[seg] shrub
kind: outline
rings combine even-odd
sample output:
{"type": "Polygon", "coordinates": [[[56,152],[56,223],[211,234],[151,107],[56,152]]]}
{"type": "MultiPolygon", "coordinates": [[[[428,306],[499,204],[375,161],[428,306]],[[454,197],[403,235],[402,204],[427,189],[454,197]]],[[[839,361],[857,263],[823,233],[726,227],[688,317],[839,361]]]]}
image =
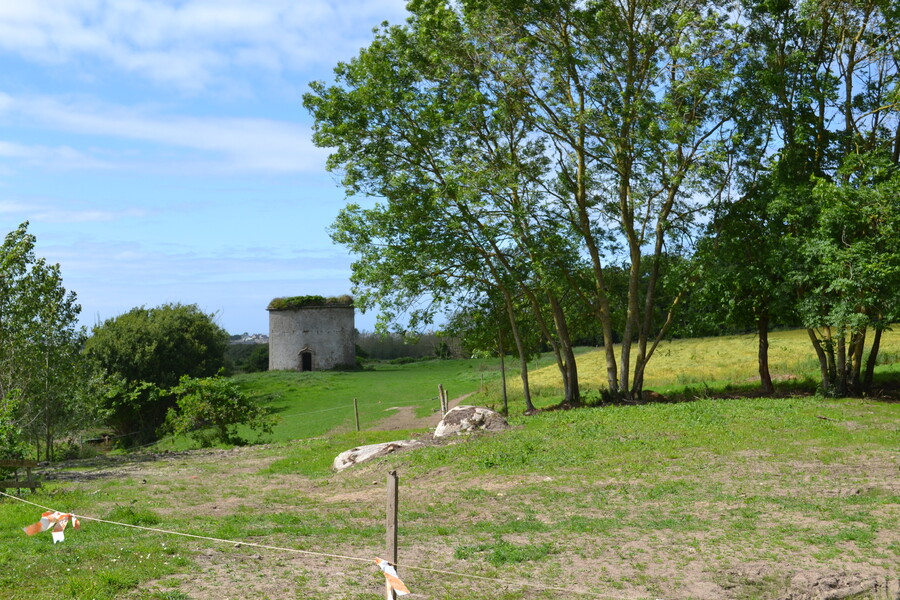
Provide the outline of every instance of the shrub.
{"type": "Polygon", "coordinates": [[[168,409],[174,405],[174,399],[164,390],[177,384],[182,376],[207,377],[216,374],[223,365],[228,335],[214,320],[214,315],[204,313],[195,305],[167,304],[151,309],[139,307],[96,326],[83,351],[106,376],[106,391],[102,408],[109,413],[108,423],[120,434],[141,433],[133,442],[146,441],[164,421],[168,409]]]}
{"type": "Polygon", "coordinates": [[[203,447],[209,446],[216,442],[235,444],[242,444],[246,441],[238,436],[236,430],[238,425],[243,425],[261,433],[271,434],[275,419],[261,406],[241,391],[233,380],[217,376],[208,378],[194,379],[183,375],[178,385],[168,390],[176,399],[176,407],[168,410],[164,428],[176,435],[190,434],[203,447]]]}
{"type": "Polygon", "coordinates": [[[315,295],[305,295],[307,296],[284,297],[272,299],[266,310],[275,311],[281,311],[294,310],[307,307],[340,306],[353,307],[353,298],[348,295],[333,297],[326,297],[315,295]]]}

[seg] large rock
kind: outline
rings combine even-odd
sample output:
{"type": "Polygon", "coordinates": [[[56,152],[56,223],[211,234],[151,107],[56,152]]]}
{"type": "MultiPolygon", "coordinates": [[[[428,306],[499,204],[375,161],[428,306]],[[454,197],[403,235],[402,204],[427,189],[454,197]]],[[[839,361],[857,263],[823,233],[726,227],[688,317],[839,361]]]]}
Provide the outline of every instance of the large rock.
{"type": "Polygon", "coordinates": [[[341,453],[334,459],[332,468],[337,471],[343,470],[351,466],[382,457],[402,449],[411,449],[423,447],[424,443],[414,440],[401,440],[357,447],[341,453]]]}
{"type": "Polygon", "coordinates": [[[438,425],[434,433],[435,438],[445,437],[454,434],[461,434],[479,430],[496,431],[510,428],[507,422],[500,413],[484,407],[460,405],[448,411],[438,425]]]}

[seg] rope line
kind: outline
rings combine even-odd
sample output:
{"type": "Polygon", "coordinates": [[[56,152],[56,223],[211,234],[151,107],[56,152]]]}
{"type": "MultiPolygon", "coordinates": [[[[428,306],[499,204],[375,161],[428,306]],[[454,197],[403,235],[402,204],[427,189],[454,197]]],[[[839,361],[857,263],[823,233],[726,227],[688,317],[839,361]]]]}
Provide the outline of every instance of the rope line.
{"type": "MultiPolygon", "coordinates": [[[[302,550],[294,548],[278,547],[250,542],[231,540],[154,528],[107,520],[74,513],[68,513],[82,520],[86,520],[131,528],[140,530],[205,540],[243,546],[253,547],[299,553],[308,555],[370,563],[374,560],[335,554],[302,550]]],[[[47,511],[54,511],[55,509],[34,503],[0,491],[0,495],[5,496],[47,511]]]]}
{"type": "MultiPolygon", "coordinates": [[[[313,556],[367,563],[373,563],[373,559],[283,547],[191,534],[106,520],[74,513],[69,514],[80,519],[146,531],[229,544],[239,547],[244,546],[295,553],[313,556]]],[[[394,566],[402,568],[461,578],[474,579],[509,585],[534,588],[604,598],[610,597],[589,591],[555,586],[520,580],[511,580],[413,565],[405,563],[398,563],[394,566]]],[[[4,492],[0,491],[0,495],[49,511],[54,511],[55,509],[32,502],[4,492]]]]}

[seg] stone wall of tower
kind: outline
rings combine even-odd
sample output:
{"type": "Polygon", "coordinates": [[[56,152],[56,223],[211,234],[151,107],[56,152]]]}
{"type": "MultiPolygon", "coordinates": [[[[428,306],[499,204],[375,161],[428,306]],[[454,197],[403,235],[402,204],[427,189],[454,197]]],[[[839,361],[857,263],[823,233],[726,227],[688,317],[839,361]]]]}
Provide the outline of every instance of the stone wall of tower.
{"type": "Polygon", "coordinates": [[[290,310],[269,310],[269,370],[325,370],[355,364],[355,312],[353,306],[311,306],[290,310]]]}

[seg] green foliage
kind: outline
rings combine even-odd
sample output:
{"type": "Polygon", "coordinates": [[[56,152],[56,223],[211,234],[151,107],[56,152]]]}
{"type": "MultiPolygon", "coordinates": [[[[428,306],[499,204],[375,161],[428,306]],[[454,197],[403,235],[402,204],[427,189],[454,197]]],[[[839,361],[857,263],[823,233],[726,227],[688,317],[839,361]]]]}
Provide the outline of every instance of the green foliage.
{"type": "Polygon", "coordinates": [[[344,295],[335,297],[325,297],[317,295],[304,295],[306,296],[286,297],[282,297],[273,299],[268,306],[266,310],[273,311],[283,311],[296,310],[308,307],[353,307],[354,303],[352,297],[348,295],[344,295]]]}
{"type": "Polygon", "coordinates": [[[125,440],[126,445],[133,445],[143,443],[151,439],[152,432],[158,424],[160,414],[164,414],[171,401],[161,388],[154,383],[143,381],[130,383],[119,377],[113,375],[106,377],[99,386],[101,395],[101,409],[106,424],[125,440]]]}
{"type": "Polygon", "coordinates": [[[268,344],[262,344],[254,347],[246,361],[244,367],[246,372],[260,372],[268,370],[269,360],[269,348],[268,344]]]}
{"type": "Polygon", "coordinates": [[[75,293],[64,290],[59,265],[48,265],[44,259],[35,257],[36,238],[27,232],[28,222],[6,235],[0,249],[0,422],[0,451],[20,455],[24,438],[33,445],[35,454],[48,460],[53,457],[53,447],[59,437],[75,433],[90,422],[93,412],[85,392],[89,375],[80,353],[85,333],[76,323],[81,307],[77,304],[75,293]]]}
{"type": "Polygon", "coordinates": [[[229,343],[225,351],[225,365],[227,374],[240,373],[251,373],[263,371],[267,371],[269,363],[269,344],[229,343]]]}
{"type": "MultiPolygon", "coordinates": [[[[22,435],[22,431],[15,418],[19,411],[18,393],[9,393],[5,396],[0,398],[0,458],[6,458],[19,459],[23,457],[27,448],[22,435]]],[[[0,477],[2,477],[2,469],[0,469],[0,477]]]]}
{"type": "Polygon", "coordinates": [[[237,433],[237,426],[242,425],[258,433],[271,434],[276,420],[262,407],[239,389],[234,380],[217,376],[197,379],[184,375],[178,385],[167,391],[176,398],[176,406],[168,410],[165,423],[165,430],[177,436],[190,434],[204,447],[210,446],[217,442],[228,444],[242,444],[247,443],[237,433]]]}
{"type": "MultiPolygon", "coordinates": [[[[334,149],[327,166],[342,173],[347,195],[368,194],[385,199],[370,209],[351,203],[339,214],[331,236],[359,257],[353,266],[354,290],[362,308],[378,307],[381,328],[405,319],[413,329],[426,326],[447,306],[467,310],[488,300],[493,318],[507,320],[521,356],[534,348],[525,338],[540,336],[555,349],[569,402],[579,401],[573,339],[602,337],[612,346],[614,310],[622,319],[621,340],[626,346],[637,340],[641,350],[631,364],[629,348],[622,348],[621,392],[640,395],[648,340],[671,322],[650,308],[662,297],[673,307],[691,278],[671,277],[679,289],[660,290],[667,257],[685,251],[685,234],[694,229],[693,215],[726,184],[719,160],[733,137],[733,105],[727,98],[742,47],[728,11],[718,2],[663,2],[606,3],[487,3],[413,2],[406,25],[380,27],[373,42],[353,60],[336,66],[334,86],[315,81],[303,102],[316,118],[314,143],[334,149]],[[624,299],[612,296],[605,278],[607,266],[628,263],[624,299]],[[523,321],[532,331],[517,331],[523,321]],[[632,391],[630,364],[635,365],[632,391]]],[[[616,367],[612,367],[609,388],[620,391],[616,367]]],[[[471,341],[485,347],[483,330],[471,341]]]]}
{"type": "Polygon", "coordinates": [[[155,308],[139,307],[96,326],[85,346],[85,353],[106,376],[103,408],[108,412],[108,421],[118,434],[137,434],[131,441],[151,440],[156,429],[164,422],[168,409],[174,406],[174,397],[161,391],[176,386],[182,376],[208,377],[216,374],[223,365],[228,335],[214,320],[214,315],[204,313],[195,305],[166,304],[155,308]]]}
{"type": "Polygon", "coordinates": [[[402,358],[408,358],[418,360],[437,357],[442,358],[459,358],[461,353],[456,339],[439,333],[432,333],[428,332],[412,336],[395,333],[361,332],[356,335],[356,357],[378,360],[392,360],[402,358]]]}
{"type": "Polygon", "coordinates": [[[85,348],[85,353],[107,373],[119,376],[128,382],[148,381],[164,389],[175,385],[183,374],[198,377],[211,376],[221,368],[228,335],[215,321],[214,315],[204,313],[195,305],[183,305],[175,303],[152,308],[137,307],[122,315],[108,320],[94,328],[85,348]]]}

